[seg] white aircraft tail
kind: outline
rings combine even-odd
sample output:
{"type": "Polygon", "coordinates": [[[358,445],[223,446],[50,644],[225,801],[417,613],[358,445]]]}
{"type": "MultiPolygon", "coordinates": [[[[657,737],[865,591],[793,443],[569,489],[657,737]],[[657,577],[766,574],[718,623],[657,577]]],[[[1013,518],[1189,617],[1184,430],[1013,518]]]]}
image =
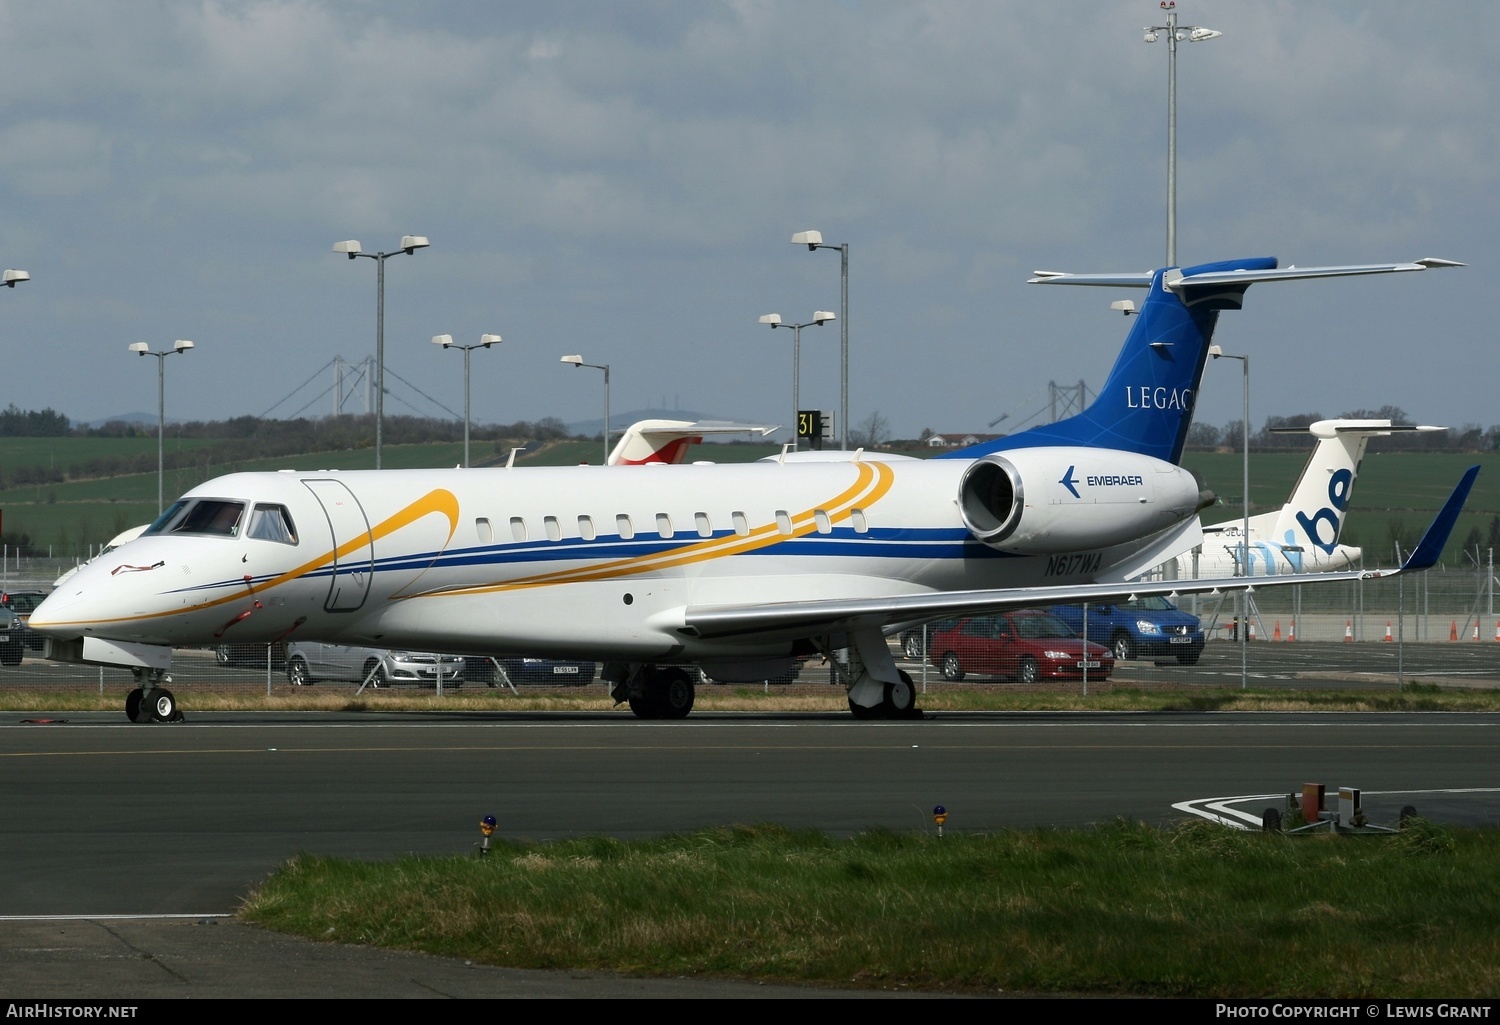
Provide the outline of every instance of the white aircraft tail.
{"type": "Polygon", "coordinates": [[[1315,422],[1306,428],[1285,429],[1311,433],[1319,441],[1287,502],[1274,519],[1274,525],[1266,523],[1273,514],[1255,518],[1270,527],[1269,535],[1252,519],[1252,539],[1272,542],[1311,552],[1315,549],[1332,556],[1341,535],[1354,485],[1369,438],[1405,432],[1446,430],[1440,427],[1392,424],[1389,420],[1358,420],[1336,419],[1315,422]]]}
{"type": "Polygon", "coordinates": [[[743,434],[764,437],[780,428],[774,425],[742,424],[724,421],[687,421],[655,419],[638,421],[625,431],[611,452],[609,465],[679,464],[684,462],[688,447],[702,443],[704,436],[743,434]]]}

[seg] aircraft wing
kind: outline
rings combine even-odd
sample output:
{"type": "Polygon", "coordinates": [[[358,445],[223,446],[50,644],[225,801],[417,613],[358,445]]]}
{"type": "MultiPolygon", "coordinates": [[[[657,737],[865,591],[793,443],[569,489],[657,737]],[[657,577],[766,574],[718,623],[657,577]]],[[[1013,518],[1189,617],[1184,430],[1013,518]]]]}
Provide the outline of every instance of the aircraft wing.
{"type": "Polygon", "coordinates": [[[1169,596],[1242,590],[1253,591],[1265,587],[1387,577],[1408,570],[1404,567],[1395,571],[1351,571],[1257,577],[1091,584],[949,592],[861,599],[796,602],[756,605],[688,608],[684,626],[703,638],[750,636],[799,638],[827,632],[836,632],[864,625],[898,628],[938,619],[982,615],[1022,608],[1085,602],[1120,602],[1146,596],[1169,596]]]}
{"type": "Polygon", "coordinates": [[[1474,465],[1466,473],[1399,570],[1350,571],[1256,577],[1087,584],[930,593],[857,599],[837,599],[752,605],[687,608],[683,627],[705,638],[746,636],[798,638],[862,626],[900,626],[943,618],[987,614],[1019,608],[1086,601],[1120,601],[1147,596],[1169,596],[1255,590],[1266,587],[1380,578],[1428,569],[1437,562],[1480,468],[1474,465]]]}

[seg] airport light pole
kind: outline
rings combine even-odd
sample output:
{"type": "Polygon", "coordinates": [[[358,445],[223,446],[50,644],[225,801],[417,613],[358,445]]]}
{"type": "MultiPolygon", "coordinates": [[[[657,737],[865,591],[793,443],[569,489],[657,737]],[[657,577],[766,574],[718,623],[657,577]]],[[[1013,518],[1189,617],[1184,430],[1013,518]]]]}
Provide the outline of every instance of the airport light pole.
{"type": "Polygon", "coordinates": [[[799,448],[797,429],[798,419],[800,412],[800,330],[809,326],[820,326],[827,321],[837,319],[835,314],[829,311],[816,311],[811,321],[798,324],[783,324],[780,315],[775,313],[764,315],[759,318],[759,323],[769,325],[773,330],[779,327],[791,328],[794,332],[792,390],[793,413],[792,422],[792,449],[796,452],[799,448]]]}
{"type": "Polygon", "coordinates": [[[383,435],[383,407],[384,385],[383,381],[385,261],[391,256],[402,254],[413,255],[417,249],[425,248],[430,245],[428,237],[408,235],[402,237],[400,247],[390,252],[369,253],[362,251],[361,243],[356,240],[340,241],[333,246],[333,251],[347,255],[350,260],[362,257],[374,259],[378,268],[377,279],[377,290],[375,412],[375,469],[382,468],[383,435]]]}
{"type": "Polygon", "coordinates": [[[603,465],[608,465],[610,450],[610,365],[606,364],[596,365],[583,362],[581,355],[574,354],[561,357],[560,362],[578,367],[588,367],[602,370],[604,374],[604,427],[603,431],[604,453],[603,465]]]}
{"type": "Polygon", "coordinates": [[[1207,41],[1221,36],[1222,32],[1195,25],[1178,26],[1175,0],[1161,0],[1161,9],[1166,12],[1167,25],[1144,27],[1144,42],[1155,43],[1162,32],[1167,33],[1169,71],[1168,94],[1167,243],[1166,266],[1176,266],[1176,168],[1177,156],[1176,133],[1176,72],[1177,44],[1182,41],[1193,42],[1207,41]]]}
{"type": "Polygon", "coordinates": [[[792,244],[806,245],[809,251],[821,249],[838,250],[841,255],[841,309],[838,317],[841,327],[841,397],[839,434],[841,450],[847,450],[847,437],[849,429],[848,384],[849,353],[848,336],[848,269],[849,243],[836,244],[824,244],[820,230],[796,232],[791,239],[792,244]]]}
{"type": "Polygon", "coordinates": [[[163,511],[164,449],[164,374],[165,358],[173,354],[184,353],[195,347],[193,340],[175,340],[173,349],[160,352],[151,351],[147,342],[136,342],[129,345],[128,350],[142,356],[155,356],[159,362],[158,441],[158,516],[163,511]]]}
{"type": "MultiPolygon", "coordinates": [[[[1242,470],[1242,551],[1240,562],[1240,574],[1248,577],[1250,573],[1249,510],[1250,506],[1249,487],[1250,393],[1250,355],[1232,355],[1223,352],[1220,346],[1211,344],[1207,354],[1216,360],[1222,358],[1236,359],[1242,361],[1243,381],[1243,402],[1242,441],[1243,447],[1242,470]]],[[[1241,676],[1242,690],[1247,688],[1247,644],[1250,609],[1249,593],[1248,589],[1243,596],[1244,614],[1238,628],[1241,659],[1241,676]]]]}
{"type": "Polygon", "coordinates": [[[447,348],[462,349],[464,356],[464,449],[463,468],[469,468],[470,464],[470,361],[472,349],[480,348],[486,349],[503,341],[499,334],[485,334],[481,336],[480,342],[472,345],[456,345],[451,334],[445,334],[432,337],[432,342],[447,348]]]}

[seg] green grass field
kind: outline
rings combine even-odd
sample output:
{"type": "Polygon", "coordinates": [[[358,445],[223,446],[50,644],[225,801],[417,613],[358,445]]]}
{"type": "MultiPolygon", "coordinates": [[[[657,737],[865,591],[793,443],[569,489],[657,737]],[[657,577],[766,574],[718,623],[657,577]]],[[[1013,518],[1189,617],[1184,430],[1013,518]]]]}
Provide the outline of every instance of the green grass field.
{"type": "Polygon", "coordinates": [[[704,975],[851,986],[986,993],[1219,997],[1383,997],[1490,998],[1500,983],[1500,883],[1494,873],[1500,838],[1495,830],[1449,830],[1419,820],[1385,838],[1241,833],[1198,820],[1165,830],[1123,821],[1081,831],[1011,830],[990,834],[965,833],[955,818],[947,834],[872,832],[845,840],[772,826],[745,826],[628,842],[600,836],[538,844],[497,840],[489,857],[407,858],[386,862],[354,862],[308,856],[290,861],[247,900],[241,916],[259,924],[318,940],[410,949],[497,965],[665,976],[704,975]]]}

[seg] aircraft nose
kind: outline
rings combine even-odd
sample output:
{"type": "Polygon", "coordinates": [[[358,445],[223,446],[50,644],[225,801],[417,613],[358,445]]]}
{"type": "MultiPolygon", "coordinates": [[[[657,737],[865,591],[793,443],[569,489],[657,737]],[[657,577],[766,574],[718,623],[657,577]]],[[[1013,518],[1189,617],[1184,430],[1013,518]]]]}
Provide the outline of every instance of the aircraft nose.
{"type": "Polygon", "coordinates": [[[29,621],[30,628],[41,633],[53,633],[68,632],[59,625],[69,619],[69,610],[77,606],[83,597],[79,590],[65,586],[43,600],[32,612],[29,621]]]}

